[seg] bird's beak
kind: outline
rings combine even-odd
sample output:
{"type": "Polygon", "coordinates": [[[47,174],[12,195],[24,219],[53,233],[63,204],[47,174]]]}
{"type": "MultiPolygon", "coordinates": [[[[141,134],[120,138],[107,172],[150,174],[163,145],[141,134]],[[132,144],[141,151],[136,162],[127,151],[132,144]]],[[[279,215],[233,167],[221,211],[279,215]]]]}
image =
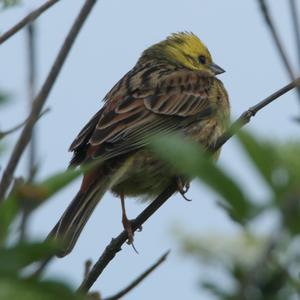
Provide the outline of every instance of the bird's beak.
{"type": "Polygon", "coordinates": [[[216,64],[212,62],[209,66],[210,70],[216,75],[221,74],[225,72],[225,70],[221,68],[221,67],[216,64]]]}

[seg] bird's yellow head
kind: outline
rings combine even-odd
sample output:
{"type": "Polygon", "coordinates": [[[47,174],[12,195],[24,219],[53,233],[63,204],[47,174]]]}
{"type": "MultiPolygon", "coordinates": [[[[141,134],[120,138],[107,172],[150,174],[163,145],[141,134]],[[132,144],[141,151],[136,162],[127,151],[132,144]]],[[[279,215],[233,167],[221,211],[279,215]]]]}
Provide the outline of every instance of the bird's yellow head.
{"type": "Polygon", "coordinates": [[[179,32],[171,35],[164,40],[150,47],[144,51],[141,57],[141,60],[159,60],[166,61],[169,63],[175,64],[193,70],[203,71],[207,71],[212,73],[216,75],[225,72],[224,70],[213,62],[211,55],[209,51],[206,46],[202,43],[198,37],[192,33],[186,32],[179,32]]]}

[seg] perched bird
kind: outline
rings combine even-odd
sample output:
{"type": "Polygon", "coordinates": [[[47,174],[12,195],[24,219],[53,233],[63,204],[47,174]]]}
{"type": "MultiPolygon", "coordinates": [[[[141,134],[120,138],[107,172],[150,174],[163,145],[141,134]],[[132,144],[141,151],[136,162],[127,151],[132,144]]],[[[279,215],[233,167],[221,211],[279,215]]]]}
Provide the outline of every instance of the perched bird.
{"type": "Polygon", "coordinates": [[[62,257],[71,252],[84,226],[98,203],[106,191],[111,191],[121,199],[123,227],[127,230],[129,243],[133,242],[133,234],[131,228],[131,224],[126,215],[124,200],[125,196],[138,197],[150,200],[156,198],[176,177],[179,192],[183,194],[185,184],[169,165],[159,159],[148,149],[145,137],[154,134],[179,133],[207,147],[214,144],[217,138],[226,130],[226,126],[229,116],[229,103],[227,93],[221,81],[215,77],[225,71],[213,62],[209,51],[195,34],[187,32],[179,32],[171,35],[164,40],[150,47],[144,51],[134,67],[117,83],[105,97],[103,107],[95,114],[81,131],[71,145],[69,150],[74,152],[70,165],[75,167],[99,158],[102,162],[91,171],[85,174],[79,191],[49,235],[50,239],[58,239],[64,241],[64,248],[56,255],[62,257]]]}

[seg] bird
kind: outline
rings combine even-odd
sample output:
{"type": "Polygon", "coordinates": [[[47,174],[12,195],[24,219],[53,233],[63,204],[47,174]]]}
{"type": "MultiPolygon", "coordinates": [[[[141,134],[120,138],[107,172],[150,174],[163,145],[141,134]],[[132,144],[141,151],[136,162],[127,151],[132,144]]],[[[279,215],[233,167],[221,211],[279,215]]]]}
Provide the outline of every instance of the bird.
{"type": "Polygon", "coordinates": [[[230,114],[230,107],[228,94],[223,84],[216,76],[226,71],[214,63],[211,54],[205,45],[194,33],[185,31],[171,34],[165,39],[151,46],[144,50],[133,68],[122,77],[104,97],[102,106],[96,114],[90,119],[77,136],[68,150],[74,153],[70,163],[70,167],[77,167],[93,161],[101,161],[93,168],[84,173],[80,189],[48,236],[48,239],[64,241],[56,256],[63,257],[70,253],[90,216],[106,192],[110,191],[121,199],[122,215],[122,223],[128,235],[128,243],[133,243],[133,234],[130,221],[127,216],[125,208],[125,197],[139,198],[145,201],[151,201],[168,187],[175,179],[179,192],[184,195],[189,185],[189,181],[181,176],[167,163],[161,160],[148,146],[149,140],[144,137],[158,134],[161,135],[177,133],[189,138],[206,148],[211,147],[226,130],[230,114]]]}

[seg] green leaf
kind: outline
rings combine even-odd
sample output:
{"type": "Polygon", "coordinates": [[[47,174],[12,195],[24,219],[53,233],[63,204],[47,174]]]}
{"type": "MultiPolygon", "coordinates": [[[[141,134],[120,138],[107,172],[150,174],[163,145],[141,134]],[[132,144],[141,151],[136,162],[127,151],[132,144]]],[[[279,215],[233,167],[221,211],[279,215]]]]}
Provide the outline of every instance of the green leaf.
{"type": "Polygon", "coordinates": [[[68,185],[76,179],[83,173],[83,169],[69,169],[63,172],[60,172],[54,175],[49,177],[39,184],[39,186],[46,189],[47,191],[47,198],[51,197],[52,196],[68,185]]]}
{"type": "Polygon", "coordinates": [[[82,297],[72,291],[69,287],[62,283],[51,281],[46,281],[40,282],[36,280],[30,280],[14,278],[0,278],[0,300],[40,300],[56,300],[60,299],[67,300],[75,300],[84,299],[82,297]]]}
{"type": "Polygon", "coordinates": [[[69,169],[63,172],[59,172],[53,175],[38,183],[27,183],[21,184],[17,186],[13,194],[17,199],[21,200],[23,205],[28,204],[32,209],[36,208],[46,200],[64,188],[73,181],[81,175],[84,169],[69,169]]]}
{"type": "Polygon", "coordinates": [[[81,175],[93,169],[93,168],[101,163],[101,160],[98,159],[90,163],[85,164],[78,169],[72,168],[68,169],[65,171],[57,173],[47,178],[41,182],[33,184],[29,183],[24,184],[19,186],[15,192],[16,197],[19,199],[27,199],[33,201],[33,206],[37,206],[50,197],[64,188],[76,179],[81,175]]]}
{"type": "Polygon", "coordinates": [[[19,0],[4,0],[0,1],[1,2],[3,3],[0,3],[2,7],[0,8],[4,9],[10,7],[12,7],[16,5],[20,4],[21,1],[19,0]]]}
{"type": "Polygon", "coordinates": [[[4,274],[16,274],[23,268],[35,262],[39,262],[40,260],[45,259],[52,255],[56,253],[58,247],[52,243],[48,242],[43,242],[41,243],[19,244],[15,246],[7,248],[0,248],[0,276],[4,274]]]}
{"type": "Polygon", "coordinates": [[[6,104],[9,100],[10,97],[11,96],[2,91],[0,91],[0,105],[6,104]]]}
{"type": "Polygon", "coordinates": [[[244,150],[253,164],[256,168],[259,173],[275,194],[278,190],[278,187],[273,179],[274,172],[278,165],[278,158],[273,144],[265,142],[260,141],[248,132],[244,131],[240,131],[238,134],[239,140],[244,150]]]}
{"type": "Polygon", "coordinates": [[[296,141],[288,141],[290,142],[286,142],[283,144],[279,144],[276,148],[277,158],[280,162],[280,168],[285,170],[286,174],[287,176],[288,174],[288,183],[290,187],[299,187],[300,175],[300,161],[299,157],[300,149],[300,142],[296,141]]]}
{"type": "Polygon", "coordinates": [[[226,202],[225,207],[232,217],[238,222],[242,223],[252,215],[254,207],[244,194],[242,190],[230,175],[226,174],[226,172],[216,165],[212,158],[201,149],[199,145],[183,139],[183,138],[176,136],[160,136],[153,139],[151,146],[154,151],[165,160],[169,162],[180,172],[189,176],[198,178],[223,198],[226,202]]]}
{"type": "Polygon", "coordinates": [[[61,190],[77,178],[84,172],[88,171],[100,162],[98,159],[97,161],[87,164],[79,169],[69,169],[51,176],[39,183],[32,184],[32,183],[18,183],[9,197],[0,204],[0,245],[4,241],[8,233],[9,227],[19,213],[21,208],[25,208],[29,211],[35,209],[56,193],[61,190]]]}
{"type": "Polygon", "coordinates": [[[68,169],[68,170],[61,172],[49,177],[43,181],[39,183],[35,184],[29,183],[18,183],[9,197],[5,200],[0,203],[0,244],[4,242],[7,236],[8,232],[10,226],[17,216],[21,208],[25,208],[29,211],[35,209],[45,201],[69,184],[78,177],[82,173],[84,169],[68,169]]]}
{"type": "Polygon", "coordinates": [[[201,287],[202,287],[207,290],[219,299],[230,299],[229,296],[228,292],[227,292],[221,288],[221,287],[214,283],[210,281],[206,281],[206,280],[200,283],[201,287]]]}
{"type": "Polygon", "coordinates": [[[1,202],[0,205],[0,246],[5,241],[8,233],[8,230],[10,226],[16,217],[19,211],[19,204],[15,196],[11,196],[6,200],[1,202]]]}
{"type": "Polygon", "coordinates": [[[0,154],[1,156],[4,151],[4,147],[3,144],[0,144],[0,154]]]}

